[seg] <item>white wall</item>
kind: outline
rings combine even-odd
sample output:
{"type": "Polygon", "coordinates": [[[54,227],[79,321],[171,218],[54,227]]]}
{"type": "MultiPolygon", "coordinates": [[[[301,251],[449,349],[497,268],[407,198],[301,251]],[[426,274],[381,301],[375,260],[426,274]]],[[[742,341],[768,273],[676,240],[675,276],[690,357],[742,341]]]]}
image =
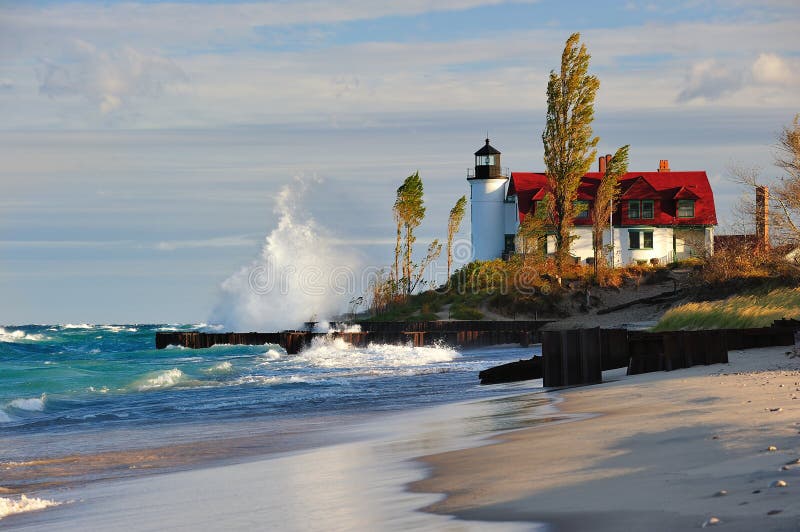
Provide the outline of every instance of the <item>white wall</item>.
{"type": "Polygon", "coordinates": [[[471,209],[471,236],[473,255],[474,260],[489,260],[501,257],[504,248],[505,222],[505,190],[506,178],[499,179],[473,179],[469,180],[471,191],[470,201],[471,209]]]}

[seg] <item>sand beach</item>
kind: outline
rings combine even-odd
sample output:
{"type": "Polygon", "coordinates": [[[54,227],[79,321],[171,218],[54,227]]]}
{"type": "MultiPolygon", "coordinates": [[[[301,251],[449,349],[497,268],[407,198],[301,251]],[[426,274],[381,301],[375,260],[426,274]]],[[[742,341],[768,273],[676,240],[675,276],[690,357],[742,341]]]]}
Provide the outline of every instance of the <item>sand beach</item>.
{"type": "Polygon", "coordinates": [[[447,493],[446,498],[427,507],[427,511],[458,516],[465,519],[547,522],[553,530],[688,530],[714,525],[727,530],[800,530],[800,363],[800,359],[788,357],[786,347],[730,351],[730,363],[626,377],[623,369],[605,373],[603,384],[560,391],[559,412],[589,416],[574,422],[544,425],[499,436],[489,445],[426,457],[422,460],[430,467],[430,477],[411,486],[414,491],[447,493]]]}

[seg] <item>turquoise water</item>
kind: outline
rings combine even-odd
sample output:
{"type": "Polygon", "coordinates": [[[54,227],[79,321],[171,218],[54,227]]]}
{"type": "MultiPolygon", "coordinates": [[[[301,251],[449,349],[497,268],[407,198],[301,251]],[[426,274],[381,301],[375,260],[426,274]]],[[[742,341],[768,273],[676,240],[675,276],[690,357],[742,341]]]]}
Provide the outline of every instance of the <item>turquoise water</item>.
{"type": "Polygon", "coordinates": [[[265,417],[279,418],[404,409],[428,404],[481,397],[492,393],[492,387],[479,387],[476,372],[487,367],[534,354],[532,349],[486,349],[463,352],[447,346],[421,348],[379,344],[357,349],[339,339],[320,339],[298,355],[289,355],[277,345],[223,346],[195,350],[176,347],[160,350],[153,348],[156,331],[197,329],[197,325],[64,325],[8,326],[0,327],[0,429],[3,435],[49,433],[122,427],[265,417]]]}

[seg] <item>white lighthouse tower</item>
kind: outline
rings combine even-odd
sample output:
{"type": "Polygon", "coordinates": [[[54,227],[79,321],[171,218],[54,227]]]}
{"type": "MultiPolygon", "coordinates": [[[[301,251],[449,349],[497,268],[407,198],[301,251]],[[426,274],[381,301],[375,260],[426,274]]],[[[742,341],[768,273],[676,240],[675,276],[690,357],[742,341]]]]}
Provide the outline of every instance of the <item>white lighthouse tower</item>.
{"type": "Polygon", "coordinates": [[[504,206],[507,178],[503,173],[500,161],[501,152],[491,146],[487,137],[485,145],[475,153],[475,165],[474,174],[468,175],[467,179],[470,185],[471,225],[471,237],[473,256],[473,260],[489,260],[501,257],[505,247],[504,214],[504,206]]]}

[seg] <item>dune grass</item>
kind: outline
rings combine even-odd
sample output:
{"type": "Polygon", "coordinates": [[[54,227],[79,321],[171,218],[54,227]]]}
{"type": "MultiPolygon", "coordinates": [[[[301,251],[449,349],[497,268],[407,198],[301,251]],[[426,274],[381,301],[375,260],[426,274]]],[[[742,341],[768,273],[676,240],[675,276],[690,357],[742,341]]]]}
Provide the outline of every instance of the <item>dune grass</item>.
{"type": "Polygon", "coordinates": [[[720,301],[689,303],[673,308],[666,312],[653,331],[763,327],[771,325],[774,320],[785,318],[800,318],[800,288],[778,288],[765,293],[733,296],[720,301]]]}

